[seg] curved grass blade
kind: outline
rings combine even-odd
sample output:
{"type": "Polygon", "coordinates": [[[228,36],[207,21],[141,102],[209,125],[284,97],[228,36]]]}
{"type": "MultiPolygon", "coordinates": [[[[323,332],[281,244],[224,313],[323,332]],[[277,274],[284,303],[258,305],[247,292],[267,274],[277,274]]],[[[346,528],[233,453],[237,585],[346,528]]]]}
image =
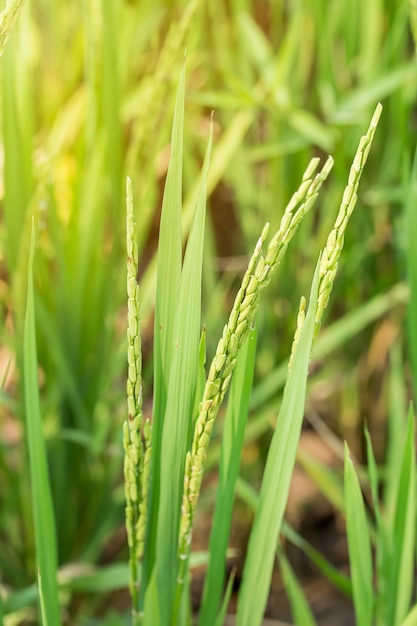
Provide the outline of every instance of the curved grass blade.
{"type": "Polygon", "coordinates": [[[154,393],[152,437],[152,451],[148,508],[148,519],[146,535],[146,550],[144,555],[142,592],[146,589],[155,561],[161,463],[161,446],[167,395],[168,380],[172,356],[173,337],[180,285],[182,250],[181,225],[183,141],[185,82],[185,64],[182,69],[178,86],[171,140],[171,153],[164,193],[162,208],[158,249],[157,286],[155,313],[154,342],[154,393]]]}
{"type": "Polygon", "coordinates": [[[348,543],[356,620],[357,626],[369,626],[372,622],[374,598],[372,579],[373,574],[372,569],[371,546],[369,530],[364,503],[358,479],[346,443],[345,448],[345,501],[348,543]]]}
{"type": "Polygon", "coordinates": [[[414,582],[416,515],[416,480],[414,436],[415,428],[414,423],[415,419],[413,409],[410,407],[405,443],[402,456],[402,463],[398,489],[392,537],[393,541],[390,571],[387,623],[391,625],[398,624],[406,615],[409,609],[414,582]]]}
{"type": "MultiPolygon", "coordinates": [[[[201,179],[200,191],[183,265],[180,288],[176,306],[175,322],[171,352],[171,362],[168,381],[166,406],[161,443],[160,498],[159,503],[156,554],[156,577],[154,581],[158,588],[159,605],[162,625],[176,623],[176,612],[180,609],[182,590],[186,585],[186,565],[183,560],[178,559],[178,542],[184,475],[185,456],[191,442],[192,417],[198,376],[201,308],[201,284],[206,202],[206,182],[210,157],[212,138],[211,128],[201,179]]],[[[153,620],[151,606],[145,604],[145,616],[148,623],[156,626],[157,622],[153,620]]]]}
{"type": "Polygon", "coordinates": [[[35,243],[34,226],[32,222],[32,230],[28,271],[28,283],[27,302],[24,332],[24,387],[26,422],[26,432],[30,467],[37,564],[42,581],[43,622],[55,626],[61,625],[56,575],[57,563],[56,532],[45,444],[43,436],[38,387],[38,374],[35,319],[33,275],[34,249],[35,243]]]}
{"type": "Polygon", "coordinates": [[[239,596],[237,615],[237,626],[257,626],[261,623],[266,604],[274,562],[276,544],[286,505],[296,454],[303,417],[307,378],[314,331],[319,281],[318,265],[313,280],[308,311],[303,324],[303,310],[300,311],[291,368],[289,370],[277,424],[268,453],[255,519],[250,537],[239,596]]]}
{"type": "Polygon", "coordinates": [[[294,572],[282,549],[280,547],[277,552],[278,557],[286,591],[288,597],[291,605],[292,617],[296,626],[316,626],[316,623],[300,584],[296,577],[294,572]]]}

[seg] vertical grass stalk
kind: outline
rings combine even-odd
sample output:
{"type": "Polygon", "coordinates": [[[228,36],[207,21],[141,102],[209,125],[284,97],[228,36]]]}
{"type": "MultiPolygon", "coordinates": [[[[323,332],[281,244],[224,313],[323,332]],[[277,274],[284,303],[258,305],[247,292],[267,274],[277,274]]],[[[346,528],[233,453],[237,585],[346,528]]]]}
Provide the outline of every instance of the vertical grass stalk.
{"type": "Polygon", "coordinates": [[[33,276],[33,269],[35,242],[34,225],[32,222],[32,231],[29,256],[27,301],[24,334],[24,388],[26,423],[26,433],[29,455],[36,550],[36,556],[39,578],[42,583],[40,589],[41,611],[43,624],[50,626],[59,626],[61,623],[56,575],[57,571],[57,558],[56,531],[45,443],[42,427],[38,382],[38,373],[33,276]]]}
{"type": "Polygon", "coordinates": [[[142,405],[141,348],[139,304],[139,287],[137,279],[138,267],[138,251],[136,239],[136,227],[133,215],[133,206],[131,182],[128,177],[126,187],[126,205],[127,279],[128,312],[127,317],[127,359],[128,363],[127,398],[128,419],[124,424],[124,467],[126,510],[126,523],[129,551],[130,579],[130,589],[132,601],[133,624],[138,623],[139,600],[138,579],[138,565],[143,549],[143,537],[144,519],[146,515],[146,498],[144,492],[146,488],[147,481],[143,480],[144,475],[148,477],[148,471],[144,472],[144,465],[148,469],[150,452],[149,443],[149,429],[147,429],[147,449],[145,453],[142,441],[142,426],[143,420],[142,405]]]}

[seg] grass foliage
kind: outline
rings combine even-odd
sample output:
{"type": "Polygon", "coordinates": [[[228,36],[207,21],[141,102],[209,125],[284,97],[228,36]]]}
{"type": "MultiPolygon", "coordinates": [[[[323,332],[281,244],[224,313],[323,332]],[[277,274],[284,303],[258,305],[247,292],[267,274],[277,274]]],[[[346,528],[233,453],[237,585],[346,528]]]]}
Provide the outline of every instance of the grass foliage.
{"type": "Polygon", "coordinates": [[[415,141],[417,3],[412,0],[342,0],[336,3],[268,2],[94,0],[62,4],[44,0],[5,0],[0,8],[1,147],[0,302],[2,317],[0,348],[0,626],[47,624],[222,626],[235,606],[237,626],[262,624],[277,569],[283,579],[294,624],[316,624],[318,618],[286,548],[289,544],[305,554],[319,574],[350,600],[357,625],[410,626],[416,623],[416,508],[415,419],[412,403],[417,385],[415,210],[417,165],[415,141]],[[345,520],[349,571],[344,573],[284,520],[295,464],[309,476],[338,519],[345,520]],[[339,462],[329,467],[298,445],[306,426],[331,448],[339,462]],[[244,566],[230,570],[231,543],[239,510],[249,536],[244,566]],[[197,604],[192,603],[194,568],[205,569],[197,604]]]}

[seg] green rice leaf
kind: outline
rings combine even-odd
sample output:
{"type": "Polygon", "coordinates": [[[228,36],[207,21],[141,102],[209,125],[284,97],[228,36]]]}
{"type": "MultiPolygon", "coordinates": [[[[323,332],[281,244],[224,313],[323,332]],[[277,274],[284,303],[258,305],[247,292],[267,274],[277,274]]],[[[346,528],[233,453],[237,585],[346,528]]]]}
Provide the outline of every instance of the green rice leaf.
{"type": "Polygon", "coordinates": [[[181,277],[182,249],[181,224],[182,190],[183,137],[184,115],[185,75],[185,66],[183,66],[180,77],[175,108],[171,144],[171,153],[164,192],[159,235],[158,254],[157,287],[155,313],[154,378],[155,394],[154,420],[160,431],[158,424],[162,421],[165,409],[167,388],[171,362],[174,331],[181,277]]]}
{"type": "Polygon", "coordinates": [[[41,602],[43,622],[52,626],[61,624],[56,576],[57,568],[57,555],[55,523],[47,464],[46,448],[43,435],[38,386],[38,373],[35,319],[33,274],[34,249],[35,243],[34,227],[32,223],[32,230],[28,271],[28,283],[27,302],[24,333],[24,386],[26,421],[26,433],[29,457],[32,493],[32,502],[35,533],[36,555],[39,572],[42,581],[41,602]]]}
{"type": "Polygon", "coordinates": [[[319,278],[317,265],[311,291],[309,308],[293,356],[292,366],[288,373],[288,377],[276,427],[269,450],[255,518],[249,541],[238,604],[237,621],[238,626],[257,626],[261,623],[266,604],[273,568],[276,544],[284,513],[294,466],[303,417],[308,369],[312,344],[316,311],[319,278]]]}
{"type": "Polygon", "coordinates": [[[293,621],[298,626],[315,626],[316,622],[307,601],[300,584],[296,577],[294,572],[282,549],[280,547],[277,552],[286,592],[290,602],[293,621]]]}
{"type": "Polygon", "coordinates": [[[345,448],[345,501],[348,543],[356,622],[360,626],[368,626],[372,623],[374,595],[372,580],[372,570],[371,547],[369,530],[364,503],[358,479],[346,443],[345,448]]]}
{"type": "Polygon", "coordinates": [[[386,614],[387,588],[387,582],[389,578],[389,572],[390,566],[389,559],[390,549],[389,532],[387,532],[387,526],[383,519],[379,502],[379,474],[374,455],[369,431],[365,427],[365,432],[367,452],[368,473],[372,499],[373,507],[376,523],[375,556],[376,583],[377,587],[375,612],[377,620],[379,615],[382,623],[386,614]]]}
{"type": "Polygon", "coordinates": [[[417,234],[417,213],[416,209],[417,195],[417,150],[416,150],[412,169],[406,193],[406,198],[405,211],[407,224],[405,230],[407,238],[407,263],[408,283],[410,287],[410,299],[408,307],[408,333],[409,339],[408,344],[411,360],[413,379],[414,398],[417,399],[417,326],[415,322],[417,318],[417,249],[415,245],[417,234]]]}
{"type": "Polygon", "coordinates": [[[161,462],[161,450],[169,373],[171,364],[174,330],[177,309],[181,275],[182,246],[181,225],[183,140],[185,81],[185,66],[183,66],[180,77],[175,108],[171,142],[171,154],[165,186],[162,208],[158,249],[157,286],[155,313],[154,342],[154,391],[151,470],[148,509],[148,520],[143,572],[143,590],[145,589],[154,565],[155,557],[161,462]]]}
{"type": "Polygon", "coordinates": [[[42,579],[39,568],[38,571],[38,587],[39,601],[41,618],[41,622],[43,626],[52,626],[48,618],[48,611],[46,605],[46,601],[43,587],[42,583],[42,579]]]}
{"type": "MultiPolygon", "coordinates": [[[[342,593],[350,597],[352,596],[352,588],[350,579],[332,565],[312,546],[300,535],[284,520],[281,528],[281,532],[284,537],[308,556],[322,574],[342,593]]],[[[256,511],[258,500],[258,493],[249,483],[239,476],[236,482],[236,493],[249,507],[256,511]]]]}
{"type": "Polygon", "coordinates": [[[405,617],[409,608],[414,582],[416,500],[415,496],[416,488],[414,432],[414,412],[410,407],[405,443],[402,456],[402,461],[392,537],[393,537],[393,551],[391,555],[387,623],[392,625],[400,623],[405,617]]]}
{"type": "Polygon", "coordinates": [[[231,596],[233,588],[233,584],[235,577],[235,573],[233,570],[229,577],[226,589],[220,610],[214,622],[213,621],[213,626],[223,626],[225,622],[227,609],[231,596]]]}
{"type": "Polygon", "coordinates": [[[185,455],[191,441],[192,425],[192,415],[196,390],[198,369],[201,314],[201,285],[206,203],[206,182],[211,151],[212,131],[211,131],[201,178],[200,190],[193,223],[185,255],[179,294],[176,304],[176,311],[171,360],[167,392],[167,399],[161,445],[160,497],[157,536],[156,559],[158,594],[159,598],[162,624],[176,623],[176,611],[179,606],[178,600],[182,595],[181,587],[186,583],[183,576],[184,560],[179,563],[177,555],[182,494],[184,475],[185,455]],[[181,570],[178,575],[177,602],[173,603],[179,565],[181,570]]]}

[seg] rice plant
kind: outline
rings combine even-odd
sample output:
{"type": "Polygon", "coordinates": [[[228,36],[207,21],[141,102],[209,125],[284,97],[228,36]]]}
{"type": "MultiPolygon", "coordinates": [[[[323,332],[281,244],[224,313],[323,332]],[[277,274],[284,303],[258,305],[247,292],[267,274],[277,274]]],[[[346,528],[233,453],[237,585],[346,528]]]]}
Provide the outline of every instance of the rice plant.
{"type": "MultiPolygon", "coordinates": [[[[200,492],[205,460],[215,419],[226,394],[241,351],[253,327],[261,293],[281,260],[304,215],[311,209],[332,166],[331,158],[317,175],[318,159],[311,162],[284,212],[279,229],[272,238],[263,257],[263,248],[268,232],[268,224],[258,240],[209,370],[201,398],[196,397],[198,373],[204,366],[205,358],[199,349],[201,281],[207,171],[211,152],[211,137],[208,145],[193,222],[183,264],[181,258],[181,193],[185,81],[183,68],[177,95],[171,145],[171,156],[165,189],[160,229],[155,323],[154,396],[152,421],[143,428],[140,335],[140,306],[136,244],[130,180],[127,185],[128,323],[128,419],[125,425],[125,457],[126,517],[131,569],[132,620],[134,624],[185,624],[191,621],[189,598],[189,563],[193,517],[200,492]]],[[[305,299],[301,303],[278,425],[269,452],[239,597],[237,623],[248,626],[261,623],[271,577],[276,543],[285,507],[303,416],[307,377],[313,342],[317,335],[335,277],[347,224],[356,204],[358,186],[381,112],[380,104],[376,110],[368,131],[359,144],[335,224],[317,265],[307,315],[305,299]]],[[[201,623],[220,623],[224,610],[219,587],[209,577],[205,592],[201,623]]],[[[217,514],[224,517],[223,507],[229,505],[219,500],[217,514]]],[[[238,459],[242,449],[235,449],[233,455],[238,459]]],[[[223,536],[223,557],[228,542],[223,536]]],[[[210,545],[215,552],[219,537],[210,545]]],[[[230,509],[224,523],[230,525],[230,509]]],[[[234,481],[238,478],[235,459],[234,481]]],[[[228,493],[233,494],[233,480],[228,493]]]]}

